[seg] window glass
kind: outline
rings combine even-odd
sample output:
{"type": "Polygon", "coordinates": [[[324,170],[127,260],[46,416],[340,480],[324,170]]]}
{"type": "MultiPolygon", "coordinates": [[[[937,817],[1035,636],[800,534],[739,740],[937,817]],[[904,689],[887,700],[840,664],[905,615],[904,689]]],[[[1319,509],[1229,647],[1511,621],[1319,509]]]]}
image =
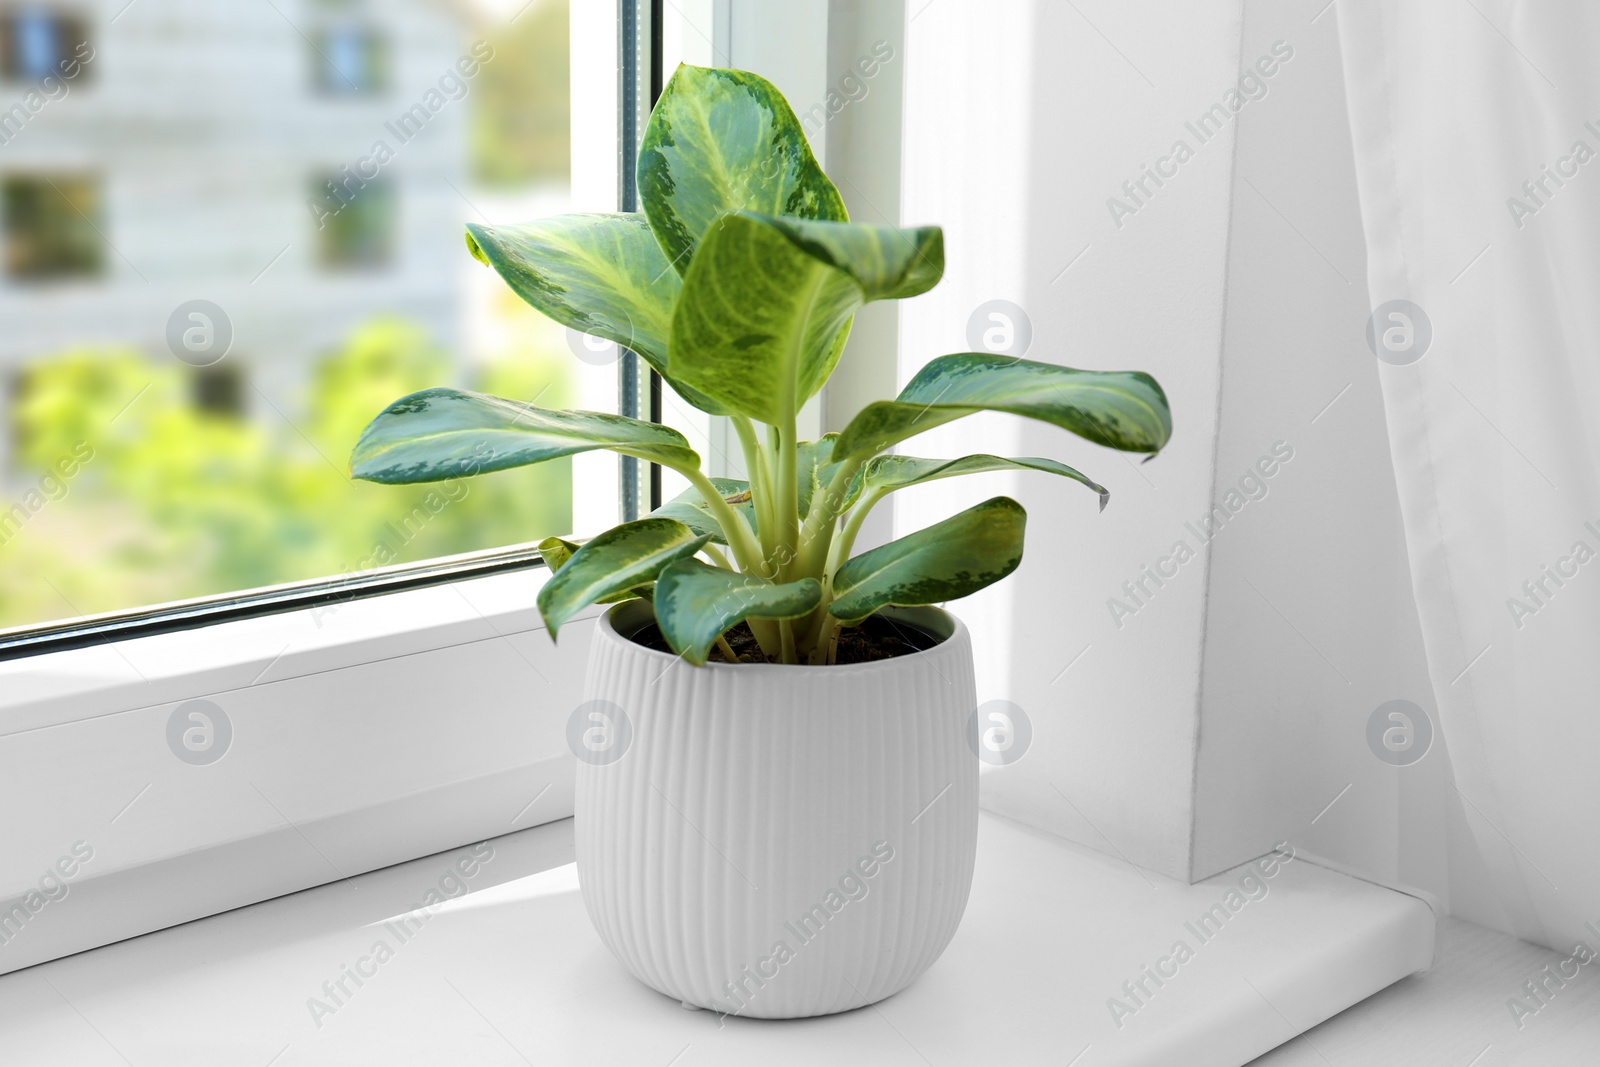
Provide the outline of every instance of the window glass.
{"type": "Polygon", "coordinates": [[[313,40],[313,67],[316,71],[315,86],[321,92],[334,95],[377,93],[386,87],[387,57],[387,43],[381,33],[371,26],[344,24],[321,30],[313,40]]]}
{"type": "Polygon", "coordinates": [[[40,82],[47,78],[76,77],[74,60],[90,51],[83,20],[65,11],[42,7],[30,6],[11,8],[0,12],[0,74],[8,81],[40,82]]]}
{"type": "Polygon", "coordinates": [[[18,75],[25,78],[39,78],[53,71],[60,49],[59,25],[56,19],[44,12],[28,11],[14,15],[15,68],[18,75]]]}
{"type": "Polygon", "coordinates": [[[323,266],[331,268],[379,268],[388,265],[392,258],[396,220],[396,199],[393,182],[380,177],[364,182],[357,174],[345,178],[326,174],[315,184],[313,198],[319,202],[313,212],[317,221],[319,259],[323,266]]]}
{"type": "Polygon", "coordinates": [[[529,308],[465,251],[464,223],[513,223],[614,199],[614,155],[572,182],[572,110],[614,130],[615,105],[570,92],[570,21],[566,0],[328,2],[222,4],[143,0],[88,24],[48,8],[20,8],[0,16],[5,74],[28,81],[49,68],[58,90],[29,103],[29,85],[0,86],[0,196],[5,245],[0,300],[0,629],[328,576],[600,529],[616,519],[616,463],[604,453],[572,459],[455,482],[398,487],[351,481],[347,456],[364,425],[389,402],[428,386],[468,388],[557,407],[617,410],[616,362],[579,358],[565,331],[529,308]],[[307,51],[316,57],[316,86],[306,87],[307,51]]]}
{"type": "Polygon", "coordinates": [[[59,174],[51,175],[7,175],[0,184],[0,195],[3,199],[6,271],[12,279],[29,280],[100,274],[103,260],[103,246],[94,219],[100,212],[98,186],[94,178],[81,175],[59,174]]]}

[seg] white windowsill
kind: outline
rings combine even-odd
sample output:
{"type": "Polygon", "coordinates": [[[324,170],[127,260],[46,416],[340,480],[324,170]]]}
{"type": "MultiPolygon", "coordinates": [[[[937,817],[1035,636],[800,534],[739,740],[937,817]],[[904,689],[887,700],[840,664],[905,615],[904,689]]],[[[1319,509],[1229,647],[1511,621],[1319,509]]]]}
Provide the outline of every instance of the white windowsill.
{"type": "Polygon", "coordinates": [[[548,571],[538,568],[338,604],[0,663],[0,807],[29,817],[9,820],[0,865],[0,911],[22,898],[76,845],[94,854],[70,878],[68,902],[44,906],[15,937],[0,927],[0,973],[570,815],[575,765],[565,742],[565,720],[579,703],[594,610],[568,624],[553,645],[533,605],[548,571]],[[168,746],[167,721],[183,701],[213,701],[228,717],[234,734],[222,759],[201,767],[181,761],[168,746]],[[72,921],[50,921],[57,908],[72,921]]]}
{"type": "MultiPolygon", "coordinates": [[[[384,923],[423,902],[469,848],[425,858],[0,977],[0,1062],[22,1066],[68,1062],[79,1065],[248,1063],[284,1067],[365,1064],[726,1064],[1023,1065],[1236,1067],[1431,962],[1435,920],[1422,901],[1296,860],[1277,871],[1266,896],[1246,904],[1203,946],[1184,926],[1225,898],[1239,871],[1191,887],[985,814],[974,890],[962,927],[942,959],[908,990],[876,1006],[819,1020],[773,1023],[689,1012],[631,979],[607,953],[589,925],[577,889],[570,820],[494,839],[492,858],[404,944],[384,923]],[[1106,1003],[1181,938],[1196,953],[1119,1031],[1106,1003]],[[392,945],[392,958],[363,967],[373,974],[317,1023],[307,1003],[363,956],[381,939],[392,945]]],[[[70,896],[55,919],[72,922],[70,896]]]]}

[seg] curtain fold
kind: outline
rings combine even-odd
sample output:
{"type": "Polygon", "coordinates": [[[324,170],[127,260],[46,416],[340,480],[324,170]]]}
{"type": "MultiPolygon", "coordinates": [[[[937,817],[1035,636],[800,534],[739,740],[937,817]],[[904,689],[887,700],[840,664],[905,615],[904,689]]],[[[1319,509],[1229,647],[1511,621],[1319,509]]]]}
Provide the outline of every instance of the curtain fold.
{"type": "Polygon", "coordinates": [[[1368,279],[1389,432],[1428,664],[1462,809],[1489,870],[1505,930],[1557,949],[1600,938],[1600,485],[1600,70],[1600,7],[1585,0],[1337,0],[1368,262],[1368,279]],[[1422,310],[1389,317],[1391,301],[1408,301],[1422,310]]]}

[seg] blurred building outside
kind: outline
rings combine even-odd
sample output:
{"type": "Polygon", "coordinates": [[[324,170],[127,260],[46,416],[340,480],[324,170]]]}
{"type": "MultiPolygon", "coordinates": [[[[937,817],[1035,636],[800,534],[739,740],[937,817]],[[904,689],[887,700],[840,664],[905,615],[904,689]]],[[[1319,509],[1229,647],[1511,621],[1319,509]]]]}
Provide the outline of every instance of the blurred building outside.
{"type": "MultiPolygon", "coordinates": [[[[125,407],[85,431],[97,456],[133,421],[158,417],[151,404],[186,402],[196,413],[249,427],[260,448],[319,458],[325,474],[341,472],[359,423],[327,419],[331,399],[308,397],[330,354],[396,369],[400,364],[440,378],[406,385],[499,386],[547,392],[542,400],[611,408],[616,400],[612,370],[577,367],[560,331],[519,303],[464,251],[463,222],[512,221],[563,211],[567,205],[566,0],[537,0],[518,11],[490,0],[299,0],[230,4],[183,0],[80,0],[0,5],[0,368],[0,627],[78,613],[67,606],[8,608],[8,588],[34,580],[17,545],[44,540],[78,503],[37,524],[28,503],[53,460],[27,452],[29,425],[58,429],[74,420],[54,414],[25,419],[32,384],[70,353],[129,353],[149,362],[151,384],[129,380],[125,407]],[[379,336],[404,353],[385,362],[370,351],[379,336]],[[31,536],[17,532],[19,502],[31,536]]],[[[150,524],[207,521],[191,508],[154,513],[136,488],[102,483],[150,524]]],[[[571,519],[569,475],[560,508],[522,515],[537,527],[571,519]]],[[[319,576],[288,561],[249,576],[277,581],[319,576]]],[[[487,548],[481,524],[429,548],[487,548]]],[[[348,569],[363,560],[359,538],[335,557],[348,569]]],[[[227,591],[190,584],[158,599],[227,591]]],[[[547,498],[557,490],[548,473],[528,479],[547,498]]],[[[82,557],[60,564],[93,570],[101,562],[82,557]]],[[[528,528],[515,541],[569,529],[528,528]]],[[[331,530],[341,518],[331,497],[325,518],[331,530]]],[[[204,537],[216,543],[231,533],[214,528],[204,537]]],[[[243,466],[218,474],[238,484],[243,466]]],[[[98,457],[82,468],[103,479],[98,457]]],[[[352,495],[384,490],[356,483],[352,495]]],[[[324,368],[323,388],[341,379],[324,368]]]]}

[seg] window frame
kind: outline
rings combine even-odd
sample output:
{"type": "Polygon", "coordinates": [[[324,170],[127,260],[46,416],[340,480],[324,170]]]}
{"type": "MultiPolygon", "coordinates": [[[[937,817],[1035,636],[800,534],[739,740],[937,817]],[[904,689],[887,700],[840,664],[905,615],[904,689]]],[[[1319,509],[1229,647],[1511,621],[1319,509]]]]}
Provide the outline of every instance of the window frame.
{"type": "MultiPolygon", "coordinates": [[[[326,611],[330,605],[544,566],[543,557],[532,543],[523,543],[337,576],[329,576],[154,605],[0,629],[0,662],[125,640],[131,640],[280,613],[326,611]]],[[[644,118],[660,93],[661,22],[664,0],[617,0],[615,33],[590,32],[586,48],[615,49],[619,118],[608,152],[618,160],[618,210],[638,210],[632,176],[644,118]],[[630,116],[620,112],[626,105],[633,105],[630,116]]],[[[619,375],[619,413],[660,422],[660,378],[651,370],[643,381],[638,374],[639,358],[625,349],[619,375]]],[[[623,521],[639,517],[641,493],[649,511],[660,505],[660,465],[650,464],[642,471],[635,460],[621,456],[619,475],[619,515],[623,521]]],[[[372,267],[323,263],[322,270],[335,274],[360,273],[372,267]]],[[[398,225],[399,191],[391,180],[386,187],[398,225]]],[[[10,278],[12,284],[36,284],[50,279],[10,278]]]]}

